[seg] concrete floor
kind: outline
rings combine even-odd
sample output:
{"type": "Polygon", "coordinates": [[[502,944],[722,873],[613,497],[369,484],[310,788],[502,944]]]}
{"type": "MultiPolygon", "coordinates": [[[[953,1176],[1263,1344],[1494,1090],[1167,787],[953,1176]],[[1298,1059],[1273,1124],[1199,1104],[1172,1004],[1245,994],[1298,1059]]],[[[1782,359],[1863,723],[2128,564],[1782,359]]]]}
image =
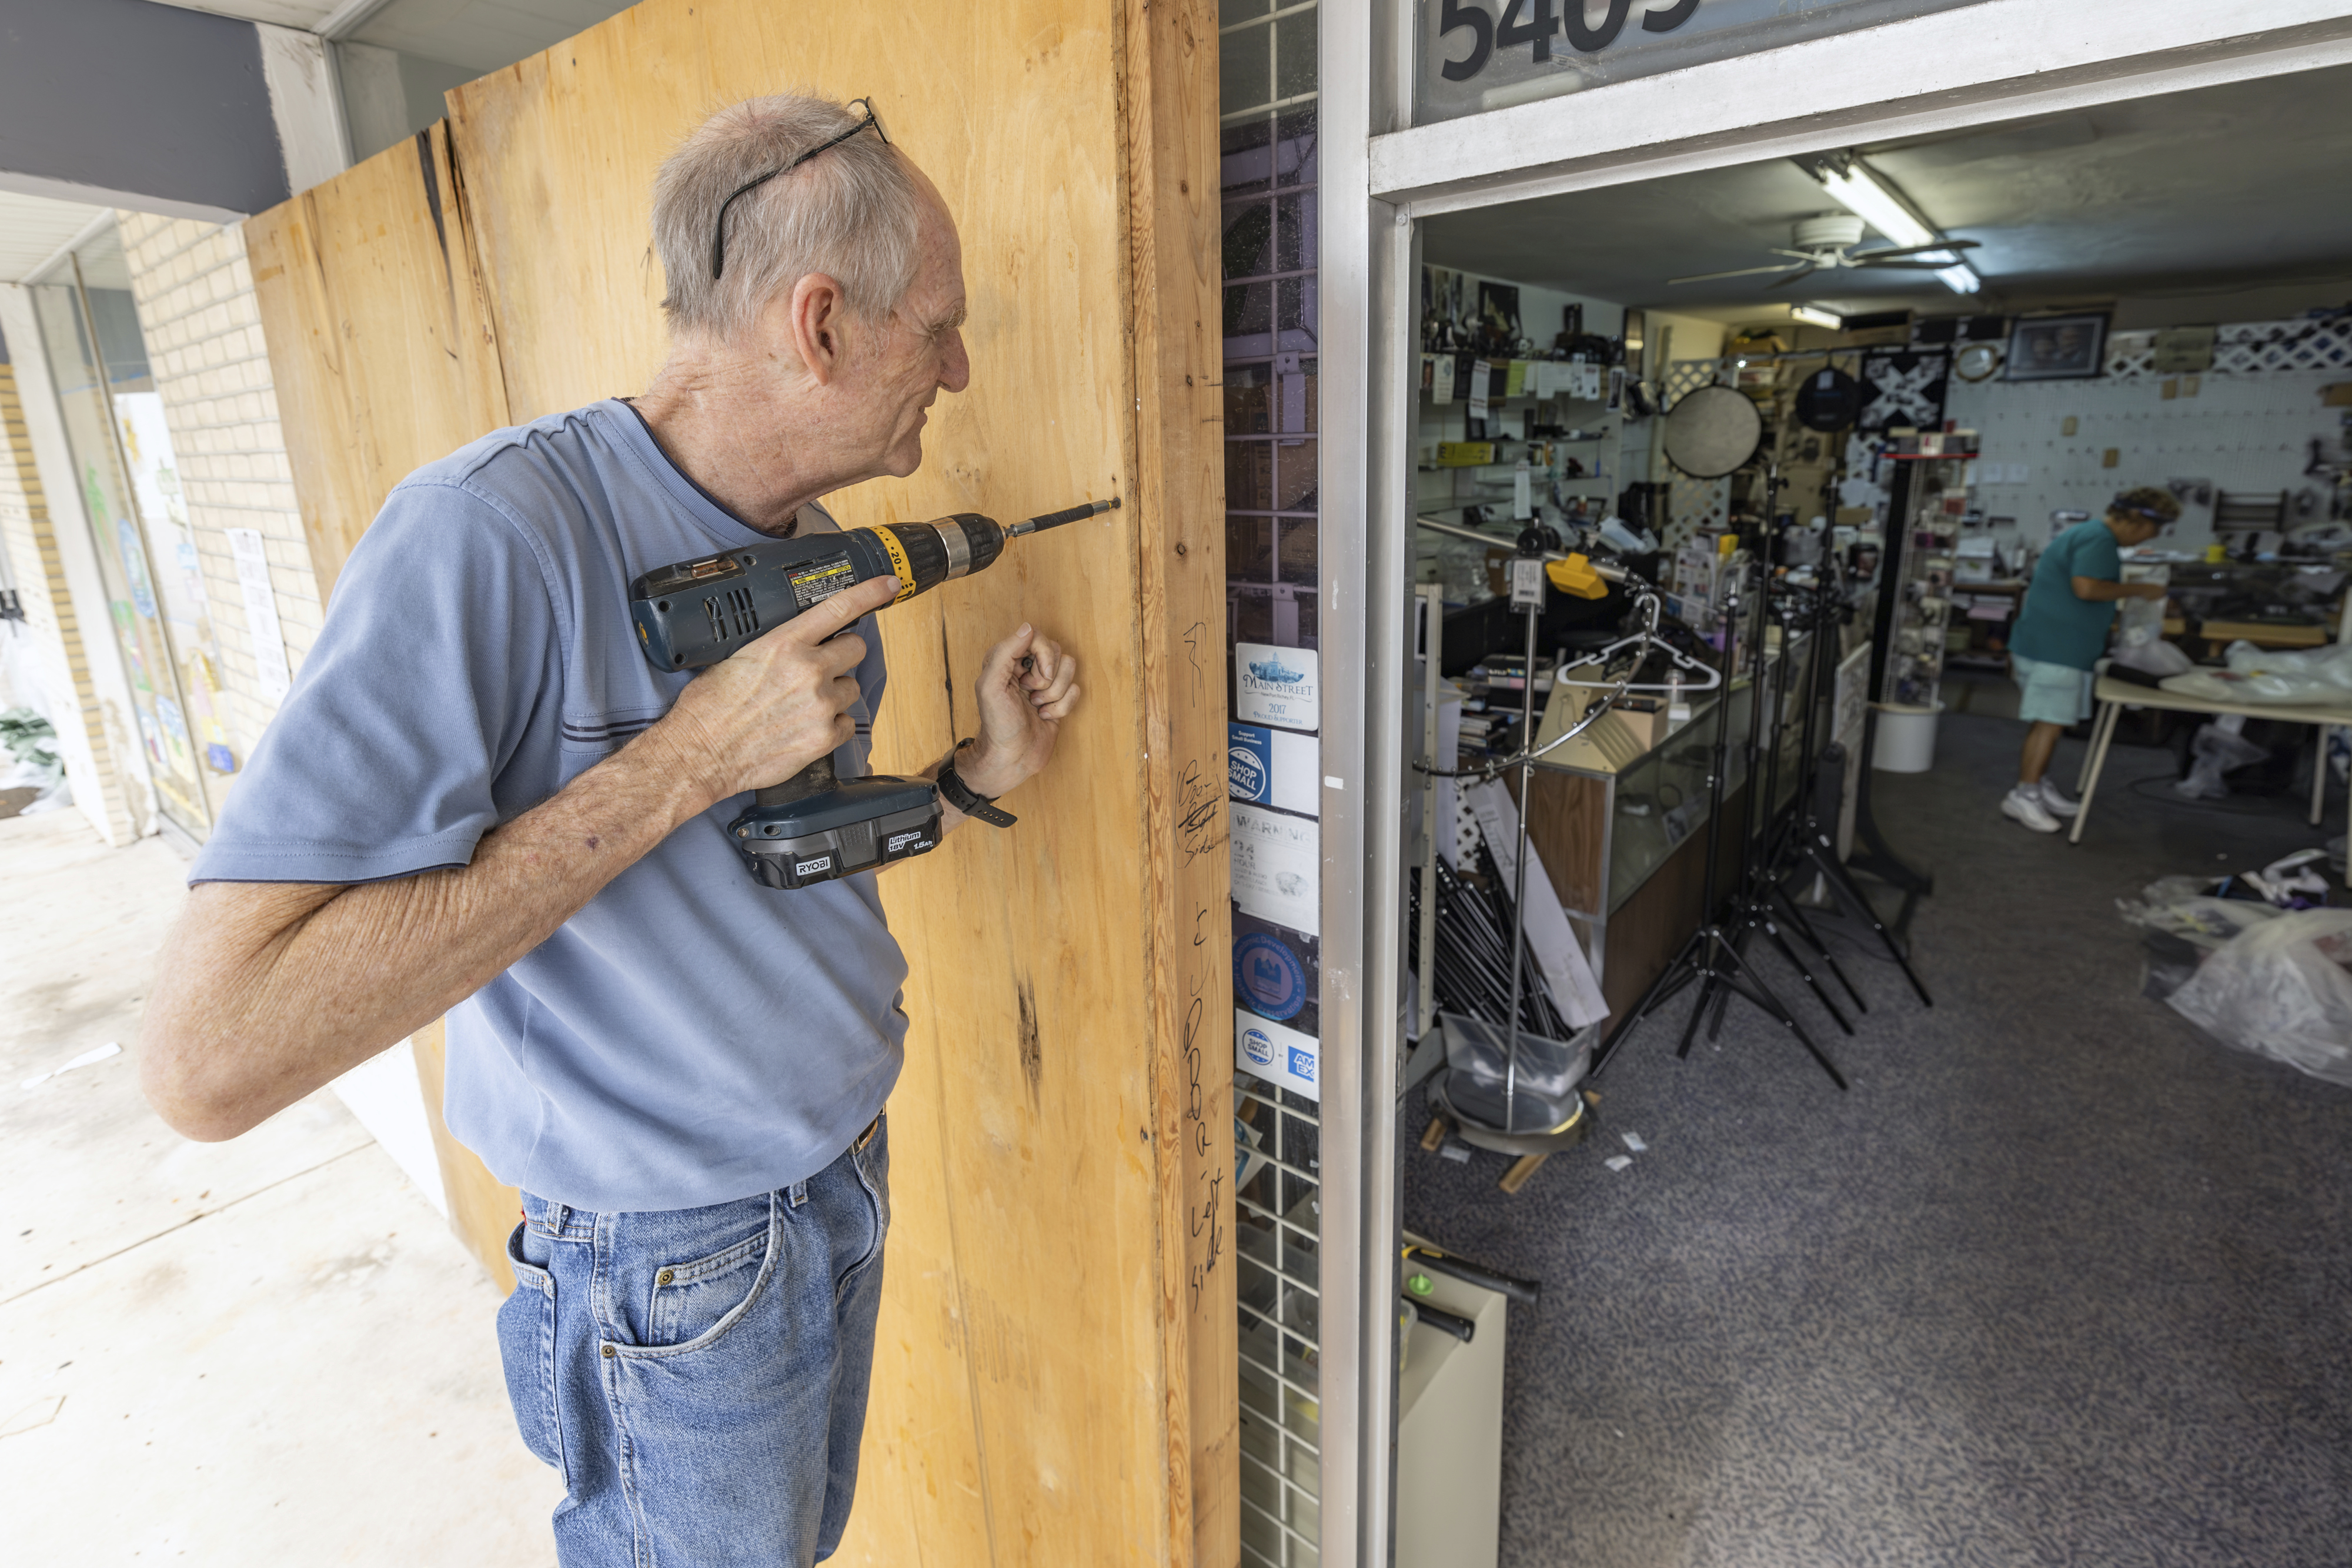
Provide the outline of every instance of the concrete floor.
{"type": "Polygon", "coordinates": [[[157,1120],[136,1091],[138,1019],[158,946],[181,901],[184,863],[157,839],[110,850],[76,811],[0,821],[0,1480],[10,1562],[84,1564],[164,1559],[229,1564],[552,1563],[549,1519],[561,1481],[520,1446],[504,1392],[491,1322],[499,1298],[437,1213],[332,1094],[322,1091],[232,1144],[191,1145],[157,1120]],[[26,1088],[25,1081],[111,1041],[121,1053],[26,1088]]]}

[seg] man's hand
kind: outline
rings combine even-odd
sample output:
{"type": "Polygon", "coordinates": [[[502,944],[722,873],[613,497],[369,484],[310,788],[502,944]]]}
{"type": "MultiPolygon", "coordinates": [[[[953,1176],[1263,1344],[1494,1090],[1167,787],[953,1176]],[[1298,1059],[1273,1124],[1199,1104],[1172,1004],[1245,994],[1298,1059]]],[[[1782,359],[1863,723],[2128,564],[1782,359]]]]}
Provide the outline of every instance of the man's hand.
{"type": "Polygon", "coordinates": [[[850,740],[856,726],[848,712],[861,695],[855,672],[868,650],[861,638],[845,632],[856,620],[892,602],[899,585],[894,578],[875,578],[832,596],[774,629],[690,681],[669,713],[652,727],[713,804],[736,794],[781,783],[850,740]]]}
{"type": "Polygon", "coordinates": [[[1010,637],[992,647],[985,657],[977,688],[982,727],[974,744],[956,758],[958,774],[976,793],[992,800],[1006,794],[1044,768],[1053,753],[1060,722],[1073,711],[1080,696],[1077,658],[1025,623],[1010,637]]]}

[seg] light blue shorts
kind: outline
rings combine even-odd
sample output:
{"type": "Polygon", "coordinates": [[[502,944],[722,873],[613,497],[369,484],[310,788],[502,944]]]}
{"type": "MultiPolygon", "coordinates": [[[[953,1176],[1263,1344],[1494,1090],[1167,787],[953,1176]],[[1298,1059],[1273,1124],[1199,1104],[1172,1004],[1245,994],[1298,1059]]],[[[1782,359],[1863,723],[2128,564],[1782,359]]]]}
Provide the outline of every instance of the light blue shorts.
{"type": "Polygon", "coordinates": [[[2068,727],[2088,718],[2092,712],[2093,672],[2031,659],[2011,653],[2013,675],[2022,693],[2019,716],[2029,723],[2052,723],[2068,727]]]}

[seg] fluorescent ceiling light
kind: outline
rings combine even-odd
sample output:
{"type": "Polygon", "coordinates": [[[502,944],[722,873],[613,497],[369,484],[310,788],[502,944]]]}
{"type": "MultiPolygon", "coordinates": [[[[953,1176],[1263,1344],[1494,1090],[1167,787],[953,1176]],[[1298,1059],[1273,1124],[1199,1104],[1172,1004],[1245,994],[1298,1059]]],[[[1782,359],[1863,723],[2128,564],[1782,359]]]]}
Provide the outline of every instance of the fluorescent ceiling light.
{"type": "Polygon", "coordinates": [[[1842,329],[1843,319],[1835,313],[1809,305],[1792,305],[1790,308],[1790,319],[1797,322],[1820,326],[1834,330],[1842,329]]]}
{"type": "Polygon", "coordinates": [[[1939,237],[1908,211],[1893,193],[1873,178],[1865,166],[1857,162],[1843,171],[1824,167],[1817,174],[1829,194],[1899,247],[1927,244],[1939,237]]]}
{"type": "MultiPolygon", "coordinates": [[[[1815,174],[1829,194],[1898,247],[1927,245],[1941,237],[1916,217],[1890,189],[1874,177],[1867,166],[1856,159],[1842,171],[1827,164],[1816,167],[1815,174]]],[[[1948,258],[1953,263],[1934,274],[1954,293],[1976,293],[1981,280],[1956,253],[1926,253],[1919,259],[1948,258]]]]}

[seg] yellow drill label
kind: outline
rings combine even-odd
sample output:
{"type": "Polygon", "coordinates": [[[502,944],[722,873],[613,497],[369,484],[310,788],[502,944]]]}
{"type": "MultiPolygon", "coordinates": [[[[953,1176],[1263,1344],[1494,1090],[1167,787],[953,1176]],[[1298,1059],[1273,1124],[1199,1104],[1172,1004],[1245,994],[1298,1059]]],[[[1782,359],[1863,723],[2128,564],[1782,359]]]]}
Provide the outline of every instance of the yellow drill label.
{"type": "Polygon", "coordinates": [[[808,562],[790,573],[787,580],[795,598],[795,612],[804,610],[856,584],[856,570],[846,552],[808,562]]]}
{"type": "Polygon", "coordinates": [[[895,575],[902,586],[892,602],[896,604],[914,595],[917,590],[915,575],[905,551],[893,528],[887,526],[875,530],[889,556],[895,575]]]}

